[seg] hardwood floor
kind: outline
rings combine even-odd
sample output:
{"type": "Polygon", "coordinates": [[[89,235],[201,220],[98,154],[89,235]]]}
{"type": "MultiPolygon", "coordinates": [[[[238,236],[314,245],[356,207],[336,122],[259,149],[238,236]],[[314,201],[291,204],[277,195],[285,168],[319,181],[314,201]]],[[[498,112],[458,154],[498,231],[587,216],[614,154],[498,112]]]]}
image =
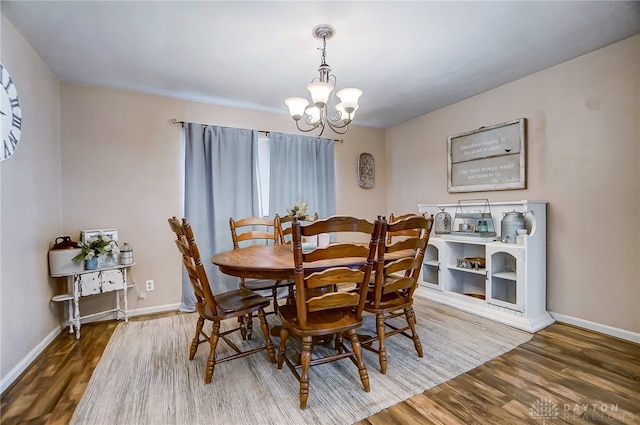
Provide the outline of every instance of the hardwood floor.
{"type": "MultiPolygon", "coordinates": [[[[445,383],[360,421],[356,425],[428,424],[640,424],[640,345],[563,324],[554,324],[534,335],[532,340],[515,349],[445,383]]],[[[76,340],[66,332],[61,334],[14,384],[2,394],[0,424],[67,424],[88,383],[92,373],[118,322],[111,321],[82,325],[82,339],[76,340]]],[[[131,320],[145,320],[159,315],[138,317],[131,320]]],[[[428,351],[428,342],[423,340],[423,345],[428,351]]]]}

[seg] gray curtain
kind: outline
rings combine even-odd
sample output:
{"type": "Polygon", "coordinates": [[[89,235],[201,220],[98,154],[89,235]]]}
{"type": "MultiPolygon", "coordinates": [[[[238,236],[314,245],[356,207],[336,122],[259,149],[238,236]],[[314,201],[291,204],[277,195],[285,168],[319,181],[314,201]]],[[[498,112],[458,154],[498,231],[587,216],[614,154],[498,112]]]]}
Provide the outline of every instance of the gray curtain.
{"type": "MultiPolygon", "coordinates": [[[[224,275],[208,259],[217,252],[233,249],[229,225],[229,217],[246,217],[259,215],[258,162],[258,131],[206,125],[186,122],[184,129],[185,135],[185,215],[192,225],[197,243],[214,293],[224,292],[238,287],[238,278],[224,275]]],[[[193,311],[195,307],[195,297],[188,278],[185,271],[183,277],[183,297],[180,311],[193,311]]]]}
{"type": "Polygon", "coordinates": [[[270,173],[269,208],[271,217],[276,214],[285,215],[287,207],[299,200],[309,203],[308,214],[318,213],[320,218],[324,218],[335,214],[335,176],[334,141],[330,139],[278,133],[271,132],[269,141],[270,163],[270,173]]]}

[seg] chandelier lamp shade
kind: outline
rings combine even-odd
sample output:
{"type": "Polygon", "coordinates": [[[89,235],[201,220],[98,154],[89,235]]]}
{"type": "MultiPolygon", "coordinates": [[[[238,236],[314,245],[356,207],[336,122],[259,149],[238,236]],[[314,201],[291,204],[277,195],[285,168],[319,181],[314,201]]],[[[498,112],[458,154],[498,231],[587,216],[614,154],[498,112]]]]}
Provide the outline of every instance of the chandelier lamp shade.
{"type": "Polygon", "coordinates": [[[318,69],[319,77],[314,78],[306,87],[310,93],[312,101],[310,107],[308,99],[300,97],[291,97],[286,99],[285,103],[288,107],[291,117],[295,120],[297,128],[303,132],[315,131],[319,137],[328,125],[336,134],[345,134],[348,129],[348,125],[353,121],[355,113],[359,107],[358,102],[359,98],[362,94],[362,90],[355,88],[346,88],[339,90],[334,94],[340,101],[331,109],[328,105],[336,103],[333,93],[336,83],[336,78],[331,72],[331,68],[326,62],[326,41],[332,38],[335,34],[335,30],[331,25],[323,24],[314,27],[312,34],[317,39],[322,40],[321,57],[321,63],[318,69]],[[302,120],[306,127],[301,127],[302,120]]]}

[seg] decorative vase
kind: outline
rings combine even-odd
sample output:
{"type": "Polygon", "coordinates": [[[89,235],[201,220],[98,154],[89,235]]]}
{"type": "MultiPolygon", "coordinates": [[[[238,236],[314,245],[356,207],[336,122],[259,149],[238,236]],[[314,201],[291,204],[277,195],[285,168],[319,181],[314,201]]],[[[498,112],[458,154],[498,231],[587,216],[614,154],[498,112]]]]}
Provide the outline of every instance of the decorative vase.
{"type": "Polygon", "coordinates": [[[88,270],[96,270],[98,266],[98,258],[96,257],[94,257],[88,260],[85,260],[85,269],[88,270]]]}

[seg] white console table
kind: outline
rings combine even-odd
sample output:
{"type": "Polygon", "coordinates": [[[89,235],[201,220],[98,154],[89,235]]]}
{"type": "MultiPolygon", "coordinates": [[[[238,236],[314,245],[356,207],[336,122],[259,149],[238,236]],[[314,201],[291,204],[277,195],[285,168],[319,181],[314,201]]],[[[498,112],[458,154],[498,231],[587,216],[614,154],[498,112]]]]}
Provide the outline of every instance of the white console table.
{"type": "Polygon", "coordinates": [[[127,270],[136,263],[128,265],[118,265],[99,268],[95,270],[85,270],[69,274],[50,275],[54,277],[67,277],[67,292],[52,297],[53,302],[67,302],[67,318],[65,325],[69,325],[69,333],[75,332],[76,339],[80,339],[81,320],[101,314],[115,312],[116,320],[120,320],[120,314],[128,322],[128,311],[127,288],[135,285],[135,282],[128,282],[127,270]],[[80,315],[80,298],[107,292],[115,292],[115,308],[83,316],[80,315]],[[123,304],[121,309],[120,292],[122,292],[123,304]]]}

